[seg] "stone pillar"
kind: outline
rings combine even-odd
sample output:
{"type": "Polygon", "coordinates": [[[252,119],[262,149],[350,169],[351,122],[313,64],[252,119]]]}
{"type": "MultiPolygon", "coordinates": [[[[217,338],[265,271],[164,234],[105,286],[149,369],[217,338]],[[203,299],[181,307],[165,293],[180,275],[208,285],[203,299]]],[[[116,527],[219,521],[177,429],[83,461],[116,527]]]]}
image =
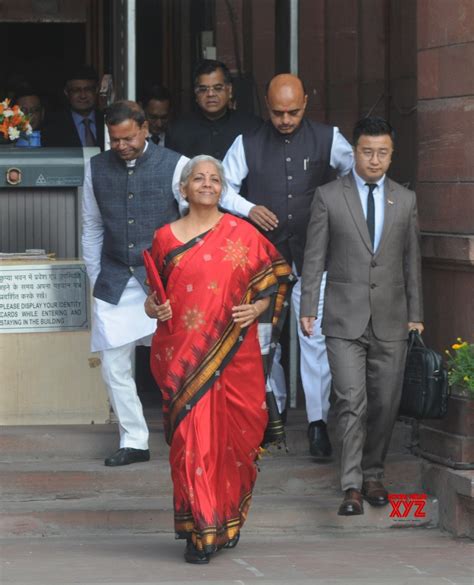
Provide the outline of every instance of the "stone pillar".
{"type": "MultiPolygon", "coordinates": [[[[442,353],[459,335],[470,342],[474,339],[474,41],[474,3],[470,0],[417,0],[418,88],[418,159],[417,190],[422,237],[423,277],[425,308],[426,342],[442,353]]],[[[419,430],[420,453],[426,458],[422,471],[423,488],[439,497],[439,526],[459,536],[474,537],[473,401],[452,396],[448,405],[448,416],[440,421],[422,421],[419,430]]]]}
{"type": "Polygon", "coordinates": [[[326,96],[325,85],[326,66],[325,4],[324,0],[299,0],[299,75],[304,82],[308,96],[308,102],[306,114],[309,118],[322,122],[326,122],[326,96]]]}
{"type": "Polygon", "coordinates": [[[474,3],[470,0],[417,0],[418,88],[418,156],[417,189],[422,239],[424,295],[425,303],[426,341],[441,353],[459,336],[472,341],[474,334],[474,75],[474,3]]]}
{"type": "Polygon", "coordinates": [[[360,106],[359,99],[359,81],[361,68],[359,48],[359,11],[358,3],[354,1],[335,0],[325,4],[325,44],[326,121],[339,127],[345,136],[350,139],[351,133],[355,122],[359,117],[360,106]]]}
{"type": "Polygon", "coordinates": [[[244,79],[234,83],[234,92],[237,98],[237,106],[244,110],[250,110],[249,106],[253,104],[256,114],[266,117],[265,99],[265,83],[273,77],[275,69],[275,0],[260,0],[256,3],[249,0],[231,0],[231,2],[216,2],[216,20],[215,24],[217,55],[217,59],[224,61],[233,74],[237,74],[239,62],[244,79]]]}

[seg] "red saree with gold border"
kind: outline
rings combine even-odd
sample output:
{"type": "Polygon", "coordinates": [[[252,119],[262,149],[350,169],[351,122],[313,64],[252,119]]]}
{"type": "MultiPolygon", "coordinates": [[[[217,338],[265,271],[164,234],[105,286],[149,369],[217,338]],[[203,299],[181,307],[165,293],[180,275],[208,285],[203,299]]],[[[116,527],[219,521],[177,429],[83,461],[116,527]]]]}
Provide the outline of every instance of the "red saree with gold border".
{"type": "Polygon", "coordinates": [[[271,243],[247,222],[225,214],[214,228],[185,244],[176,239],[168,225],[156,231],[151,253],[163,280],[173,313],[173,334],[165,327],[158,327],[153,339],[151,354],[151,369],[163,395],[163,410],[166,436],[170,447],[170,461],[174,492],[175,529],[178,538],[191,538],[197,549],[210,554],[237,535],[247,516],[256,475],[255,462],[268,420],[266,402],[264,370],[256,323],[243,330],[232,321],[232,307],[271,295],[270,321],[276,328],[281,321],[291,278],[290,268],[271,243]]]}

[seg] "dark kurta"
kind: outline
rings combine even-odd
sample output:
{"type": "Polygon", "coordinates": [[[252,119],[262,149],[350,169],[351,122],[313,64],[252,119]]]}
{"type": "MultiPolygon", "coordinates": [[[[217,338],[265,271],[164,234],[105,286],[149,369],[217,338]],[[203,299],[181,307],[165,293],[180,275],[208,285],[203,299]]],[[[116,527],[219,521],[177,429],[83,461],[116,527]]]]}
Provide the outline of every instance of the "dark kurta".
{"type": "Polygon", "coordinates": [[[222,160],[234,140],[238,135],[258,129],[262,124],[262,120],[256,116],[241,111],[228,110],[225,115],[217,120],[209,120],[200,111],[181,118],[176,121],[169,127],[166,137],[166,147],[176,151],[190,158],[202,154],[206,154],[222,160]]]}

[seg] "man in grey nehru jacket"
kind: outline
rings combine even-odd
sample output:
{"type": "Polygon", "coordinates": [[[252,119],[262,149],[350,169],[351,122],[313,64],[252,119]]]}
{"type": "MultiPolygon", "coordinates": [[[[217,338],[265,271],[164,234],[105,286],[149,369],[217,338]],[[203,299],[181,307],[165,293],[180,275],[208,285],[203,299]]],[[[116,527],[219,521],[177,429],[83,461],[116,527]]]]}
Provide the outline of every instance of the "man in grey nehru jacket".
{"type": "MultiPolygon", "coordinates": [[[[137,103],[130,101],[119,101],[110,106],[104,115],[110,138],[111,149],[92,158],[85,171],[83,203],[83,232],[82,239],[83,255],[93,290],[93,314],[91,350],[101,352],[103,377],[112,407],[118,419],[120,435],[119,449],[104,461],[106,466],[119,466],[149,460],[148,438],[149,434],[133,376],[133,354],[137,345],[149,345],[157,322],[147,317],[143,307],[147,291],[142,255],[143,250],[149,247],[155,230],[179,217],[179,207],[186,207],[179,197],[179,182],[182,169],[189,159],[147,140],[149,130],[144,111],[137,103]]],[[[229,188],[222,197],[221,205],[230,211],[243,215],[248,214],[248,203],[229,188]]]]}

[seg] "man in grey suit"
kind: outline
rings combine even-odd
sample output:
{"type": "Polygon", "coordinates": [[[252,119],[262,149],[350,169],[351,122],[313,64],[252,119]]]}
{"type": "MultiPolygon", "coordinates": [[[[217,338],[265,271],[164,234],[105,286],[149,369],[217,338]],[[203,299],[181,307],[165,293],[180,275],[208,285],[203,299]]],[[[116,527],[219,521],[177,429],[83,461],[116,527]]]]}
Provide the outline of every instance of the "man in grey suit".
{"type": "Polygon", "coordinates": [[[341,482],[344,498],[338,512],[341,516],[363,514],[363,499],[375,507],[388,504],[388,493],[381,481],[384,469],[384,461],[399,406],[409,330],[423,330],[420,248],[415,194],[386,177],[394,148],[394,131],[382,118],[364,118],[355,125],[353,136],[355,165],[351,174],[317,189],[312,206],[302,273],[301,326],[306,336],[312,335],[317,312],[321,279],[326,265],[328,271],[322,323],[333,382],[338,436],[342,441],[341,464],[341,482]]]}

